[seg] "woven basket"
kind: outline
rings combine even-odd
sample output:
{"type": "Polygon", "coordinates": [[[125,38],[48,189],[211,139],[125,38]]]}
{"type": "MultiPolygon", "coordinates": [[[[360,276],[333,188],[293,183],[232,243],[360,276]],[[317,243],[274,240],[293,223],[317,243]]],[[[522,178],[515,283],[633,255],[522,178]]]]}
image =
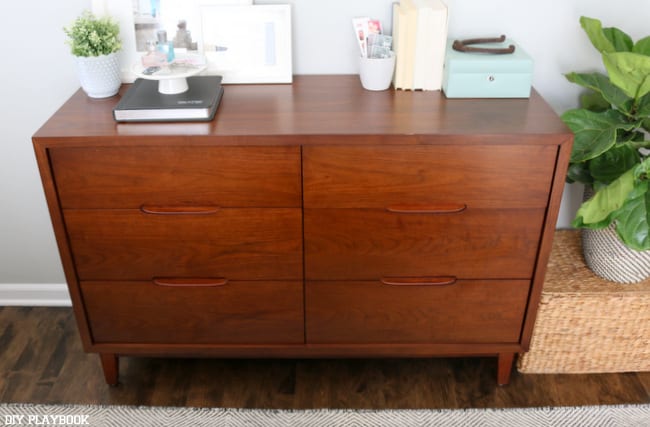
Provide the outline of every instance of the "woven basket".
{"type": "MultiPolygon", "coordinates": [[[[583,254],[586,264],[595,274],[604,279],[619,283],[637,283],[650,278],[650,251],[637,251],[629,248],[622,243],[617,234],[614,223],[607,228],[598,230],[582,229],[583,254]]],[[[585,187],[584,200],[589,199],[593,194],[591,187],[585,187]]]]}
{"type": "Polygon", "coordinates": [[[599,278],[587,268],[581,257],[581,233],[577,230],[557,230],[555,236],[529,351],[518,358],[518,370],[523,373],[588,373],[650,371],[650,279],[634,284],[621,285],[599,278]]]}

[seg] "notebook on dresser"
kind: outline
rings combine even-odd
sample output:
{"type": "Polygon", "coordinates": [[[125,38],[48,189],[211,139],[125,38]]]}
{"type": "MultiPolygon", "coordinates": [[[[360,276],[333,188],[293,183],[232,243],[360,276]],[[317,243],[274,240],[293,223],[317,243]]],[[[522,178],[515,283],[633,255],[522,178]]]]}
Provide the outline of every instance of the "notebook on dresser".
{"type": "Polygon", "coordinates": [[[171,95],[163,94],[158,91],[158,80],[137,79],[125,93],[113,110],[114,119],[121,122],[172,121],[209,121],[213,119],[223,94],[223,88],[221,84],[222,76],[192,76],[187,79],[189,89],[183,93],[171,95]]]}

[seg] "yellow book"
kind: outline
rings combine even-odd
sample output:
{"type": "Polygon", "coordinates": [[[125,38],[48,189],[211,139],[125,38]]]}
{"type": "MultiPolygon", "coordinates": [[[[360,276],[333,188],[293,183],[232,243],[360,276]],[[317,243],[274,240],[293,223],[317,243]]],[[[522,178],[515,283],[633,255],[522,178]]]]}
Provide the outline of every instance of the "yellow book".
{"type": "Polygon", "coordinates": [[[405,19],[400,19],[401,34],[403,34],[405,39],[403,46],[403,77],[401,89],[407,90],[411,90],[415,89],[414,84],[415,57],[418,14],[417,9],[413,0],[401,0],[400,7],[405,19]]]}

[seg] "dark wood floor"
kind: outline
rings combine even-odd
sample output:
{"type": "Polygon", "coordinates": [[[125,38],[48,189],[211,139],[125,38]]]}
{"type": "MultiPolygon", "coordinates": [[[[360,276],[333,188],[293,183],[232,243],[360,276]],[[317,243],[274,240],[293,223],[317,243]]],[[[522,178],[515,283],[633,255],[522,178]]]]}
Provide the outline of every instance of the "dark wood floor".
{"type": "Polygon", "coordinates": [[[533,375],[514,372],[510,386],[498,387],[495,380],[496,358],[380,360],[230,360],[121,358],[120,386],[110,387],[105,385],[97,355],[83,353],[71,309],[59,308],[0,307],[0,402],[145,405],[211,407],[284,408],[460,408],[553,406],[650,403],[650,373],[579,375],[533,375]]]}

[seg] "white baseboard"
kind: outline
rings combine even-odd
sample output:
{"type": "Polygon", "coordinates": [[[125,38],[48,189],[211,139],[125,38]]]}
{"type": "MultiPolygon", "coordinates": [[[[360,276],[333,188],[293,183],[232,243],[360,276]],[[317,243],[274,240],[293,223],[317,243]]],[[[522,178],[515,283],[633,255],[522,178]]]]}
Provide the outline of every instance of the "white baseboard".
{"type": "Polygon", "coordinates": [[[71,306],[71,300],[66,284],[4,284],[0,283],[0,306],[71,306]]]}

